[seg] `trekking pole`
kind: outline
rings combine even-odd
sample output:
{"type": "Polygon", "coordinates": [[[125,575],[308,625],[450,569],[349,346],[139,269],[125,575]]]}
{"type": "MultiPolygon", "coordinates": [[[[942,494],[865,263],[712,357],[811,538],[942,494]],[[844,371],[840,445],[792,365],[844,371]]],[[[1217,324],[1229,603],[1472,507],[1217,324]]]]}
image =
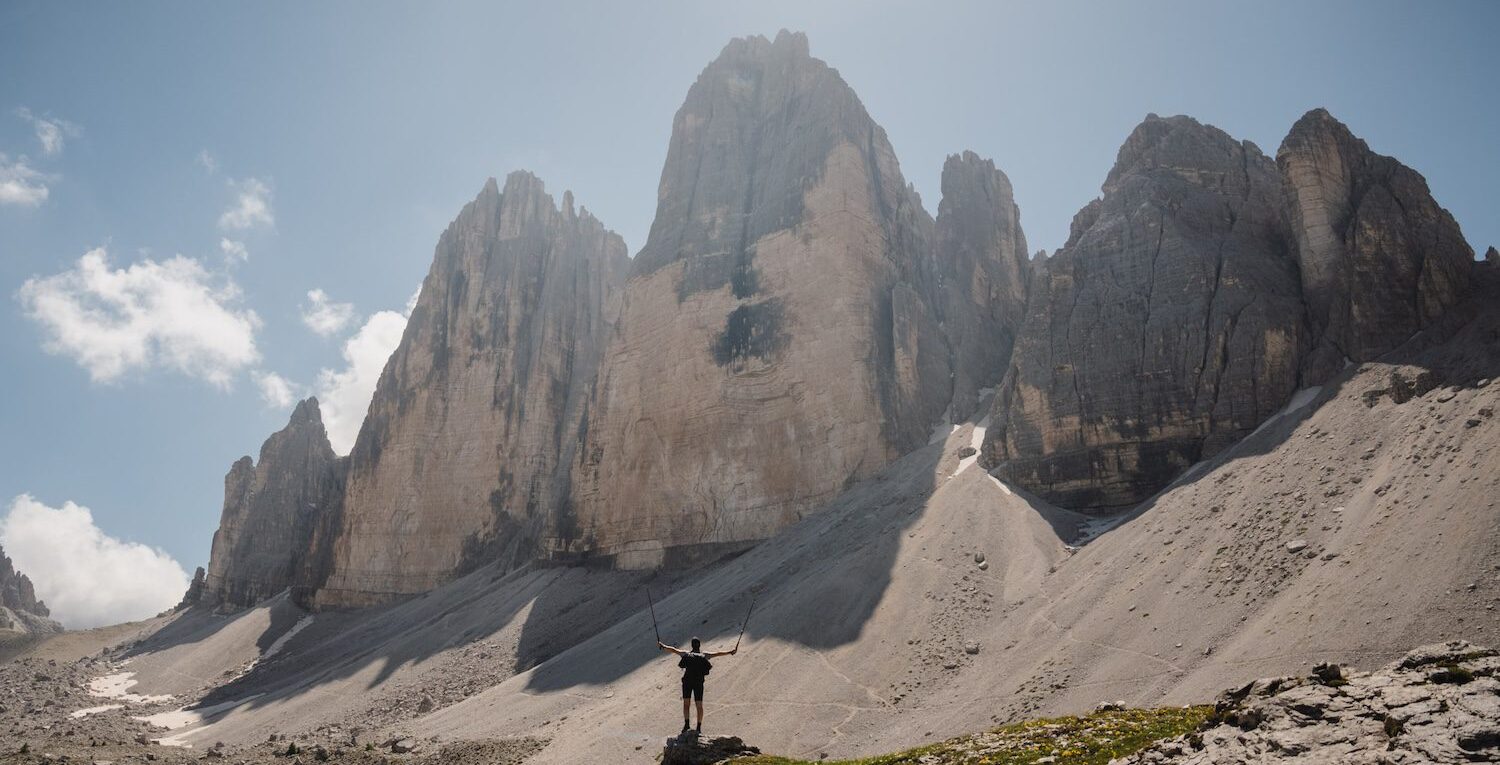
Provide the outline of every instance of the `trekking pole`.
{"type": "Polygon", "coordinates": [[[748,623],[754,607],[758,593],[752,591],[752,597],[747,614],[743,622],[733,650],[737,651],[748,623]]]}
{"type": "Polygon", "coordinates": [[[646,587],[645,589],[653,625],[653,630],[659,645],[661,643],[659,631],[654,613],[654,604],[652,601],[649,591],[649,587],[646,587]]]}

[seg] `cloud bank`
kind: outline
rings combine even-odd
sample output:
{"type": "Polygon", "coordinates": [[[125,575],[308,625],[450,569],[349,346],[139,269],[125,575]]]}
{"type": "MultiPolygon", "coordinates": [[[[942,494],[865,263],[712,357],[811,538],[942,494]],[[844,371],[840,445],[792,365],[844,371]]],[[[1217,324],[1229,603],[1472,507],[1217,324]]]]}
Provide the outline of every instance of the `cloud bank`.
{"type": "Polygon", "coordinates": [[[150,617],[177,604],[190,582],[185,570],[164,551],[111,537],[96,526],[89,509],[67,501],[59,508],[49,507],[25,493],[12,499],[7,516],[0,520],[0,546],[4,547],[18,570],[24,571],[34,583],[38,597],[47,602],[53,617],[69,628],[81,629],[150,617]]]}
{"type": "Polygon", "coordinates": [[[235,374],[260,360],[254,337],[262,322],[253,310],[238,308],[240,290],[231,280],[217,286],[200,262],[179,255],[161,262],[147,259],[119,269],[112,268],[104,247],[87,252],[74,267],[56,275],[26,280],[18,294],[26,314],[44,328],[46,351],[73,359],[97,382],[113,382],[132,370],[162,366],[228,389],[235,374]]]}

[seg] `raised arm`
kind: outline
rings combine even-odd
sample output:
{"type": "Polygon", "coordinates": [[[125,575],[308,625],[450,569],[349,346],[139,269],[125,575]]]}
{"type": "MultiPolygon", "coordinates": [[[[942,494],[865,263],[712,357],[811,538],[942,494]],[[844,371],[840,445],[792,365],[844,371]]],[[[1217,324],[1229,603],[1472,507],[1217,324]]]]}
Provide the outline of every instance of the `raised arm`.
{"type": "Polygon", "coordinates": [[[725,651],[707,652],[705,655],[711,658],[729,655],[733,655],[737,653],[737,648],[725,651]]]}
{"type": "Polygon", "coordinates": [[[670,646],[658,641],[657,644],[660,650],[678,655],[685,653],[682,649],[672,646],[670,646]]]}

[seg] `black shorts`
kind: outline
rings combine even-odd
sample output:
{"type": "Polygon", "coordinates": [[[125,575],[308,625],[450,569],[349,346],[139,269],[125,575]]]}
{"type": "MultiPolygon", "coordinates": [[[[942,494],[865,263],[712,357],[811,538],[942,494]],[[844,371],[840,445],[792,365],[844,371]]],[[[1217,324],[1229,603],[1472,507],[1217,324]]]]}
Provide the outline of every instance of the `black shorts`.
{"type": "Polygon", "coordinates": [[[700,677],[698,678],[691,678],[684,676],[681,681],[682,687],[682,698],[687,699],[691,697],[701,702],[704,694],[704,679],[700,677]]]}

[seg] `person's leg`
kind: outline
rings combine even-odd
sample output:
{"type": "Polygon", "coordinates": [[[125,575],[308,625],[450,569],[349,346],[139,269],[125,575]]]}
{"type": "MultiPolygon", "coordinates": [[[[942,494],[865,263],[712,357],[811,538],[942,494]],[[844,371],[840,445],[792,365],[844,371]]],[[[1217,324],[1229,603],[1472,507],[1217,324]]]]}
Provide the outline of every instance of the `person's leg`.
{"type": "Polygon", "coordinates": [[[694,688],[694,698],[696,703],[697,713],[697,732],[701,733],[704,715],[703,704],[704,685],[701,679],[694,688]]]}
{"type": "Polygon", "coordinates": [[[685,731],[689,729],[690,715],[691,687],[684,677],[682,685],[682,711],[684,719],[683,731],[685,731]]]}

